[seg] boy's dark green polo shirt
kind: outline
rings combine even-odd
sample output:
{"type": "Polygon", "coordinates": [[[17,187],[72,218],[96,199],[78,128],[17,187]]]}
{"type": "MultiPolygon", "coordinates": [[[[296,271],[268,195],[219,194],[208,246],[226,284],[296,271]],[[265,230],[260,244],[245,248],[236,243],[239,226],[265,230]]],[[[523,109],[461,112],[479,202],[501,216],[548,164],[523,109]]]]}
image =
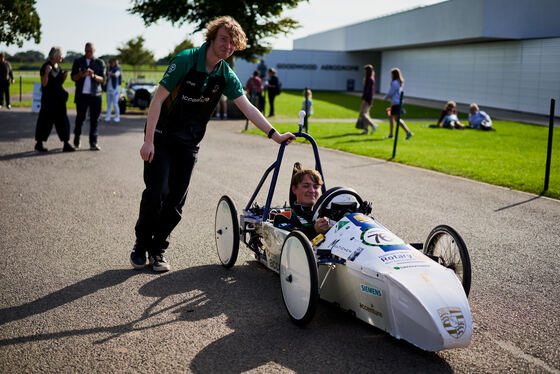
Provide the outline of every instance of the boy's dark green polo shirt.
{"type": "Polygon", "coordinates": [[[206,70],[206,42],[201,47],[182,51],[176,55],[170,63],[166,72],[159,83],[171,93],[162,106],[156,129],[156,133],[179,140],[183,144],[196,148],[204,136],[207,124],[220,99],[222,94],[233,100],[244,94],[243,86],[228,64],[223,59],[209,75],[206,70]]]}

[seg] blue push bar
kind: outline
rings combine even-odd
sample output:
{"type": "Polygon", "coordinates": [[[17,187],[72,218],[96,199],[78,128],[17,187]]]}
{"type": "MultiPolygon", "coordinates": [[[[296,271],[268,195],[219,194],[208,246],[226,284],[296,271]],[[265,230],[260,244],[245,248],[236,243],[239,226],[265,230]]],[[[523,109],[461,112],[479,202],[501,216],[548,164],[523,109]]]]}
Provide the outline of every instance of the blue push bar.
{"type": "MultiPolygon", "coordinates": [[[[249,210],[266,179],[272,170],[274,171],[265,206],[263,212],[262,220],[266,220],[268,216],[280,168],[284,152],[286,146],[286,142],[283,142],[280,146],[276,161],[266,170],[257,187],[246,207],[245,210],[249,210]]],[[[324,182],[324,178],[321,165],[318,148],[317,144],[311,135],[305,133],[301,131],[293,134],[297,137],[302,137],[309,141],[313,149],[315,161],[315,168],[320,174],[324,182]]],[[[324,183],[322,187],[322,193],[326,192],[326,187],[324,183]]]]}

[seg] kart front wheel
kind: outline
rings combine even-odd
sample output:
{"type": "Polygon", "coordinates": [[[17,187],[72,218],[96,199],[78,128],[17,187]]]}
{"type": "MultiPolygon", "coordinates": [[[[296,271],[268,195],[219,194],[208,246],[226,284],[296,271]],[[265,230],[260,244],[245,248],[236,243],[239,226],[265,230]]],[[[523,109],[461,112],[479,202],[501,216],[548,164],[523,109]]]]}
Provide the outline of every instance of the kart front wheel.
{"type": "Polygon", "coordinates": [[[280,276],[283,301],[292,321],[296,324],[302,326],[306,324],[313,318],[319,298],[318,277],[316,260],[309,241],[300,231],[292,231],[285,240],[282,248],[280,262],[280,276]]]}
{"type": "Polygon", "coordinates": [[[466,245],[460,235],[451,227],[445,225],[441,225],[434,228],[429,235],[424,246],[424,253],[436,261],[443,266],[453,270],[462,284],[466,295],[469,295],[471,284],[471,266],[470,259],[466,245]]]}
{"type": "Polygon", "coordinates": [[[239,230],[239,223],[237,213],[237,211],[233,202],[228,196],[225,195],[220,198],[216,211],[215,220],[215,232],[217,252],[222,265],[228,268],[232,267],[235,263],[238,255],[240,235],[239,230]]]}

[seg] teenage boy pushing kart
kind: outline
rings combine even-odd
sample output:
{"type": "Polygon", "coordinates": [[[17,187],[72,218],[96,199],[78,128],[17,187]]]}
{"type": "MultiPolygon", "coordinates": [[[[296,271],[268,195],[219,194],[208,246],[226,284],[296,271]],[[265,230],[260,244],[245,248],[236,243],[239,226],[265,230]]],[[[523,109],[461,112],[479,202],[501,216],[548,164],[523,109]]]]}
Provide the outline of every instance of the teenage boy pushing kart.
{"type": "Polygon", "coordinates": [[[279,134],[259,111],[252,105],[244,94],[243,87],[238,78],[225,61],[237,50],[244,50],[247,38],[240,25],[232,17],[219,17],[207,24],[206,41],[201,47],[185,50],[176,55],[170,63],[150,104],[145,131],[144,143],[139,151],[144,164],[144,180],[146,187],[142,195],[138,220],[135,227],[136,241],[130,257],[131,264],[136,270],[146,267],[146,253],[154,271],[162,272],[170,269],[169,263],[164,257],[164,253],[169,244],[167,240],[170,234],[181,219],[182,208],[185,202],[188,187],[199,149],[198,145],[204,136],[209,119],[222,94],[233,100],[246,117],[278,144],[284,142],[291,143],[296,137],[290,133],[279,134]]]}

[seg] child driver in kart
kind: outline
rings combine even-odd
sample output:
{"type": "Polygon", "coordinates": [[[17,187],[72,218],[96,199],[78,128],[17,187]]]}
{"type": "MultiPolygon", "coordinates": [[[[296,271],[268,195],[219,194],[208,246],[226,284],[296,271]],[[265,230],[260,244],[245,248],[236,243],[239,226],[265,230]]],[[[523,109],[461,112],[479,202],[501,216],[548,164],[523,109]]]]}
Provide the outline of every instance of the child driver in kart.
{"type": "Polygon", "coordinates": [[[312,224],[313,211],[312,211],[315,204],[321,195],[321,189],[323,182],[320,173],[312,169],[303,169],[296,172],[293,176],[291,182],[291,192],[295,195],[296,201],[293,205],[293,210],[299,220],[302,227],[301,230],[310,240],[320,233],[326,233],[330,228],[330,224],[328,218],[324,217],[320,217],[312,224]]]}

